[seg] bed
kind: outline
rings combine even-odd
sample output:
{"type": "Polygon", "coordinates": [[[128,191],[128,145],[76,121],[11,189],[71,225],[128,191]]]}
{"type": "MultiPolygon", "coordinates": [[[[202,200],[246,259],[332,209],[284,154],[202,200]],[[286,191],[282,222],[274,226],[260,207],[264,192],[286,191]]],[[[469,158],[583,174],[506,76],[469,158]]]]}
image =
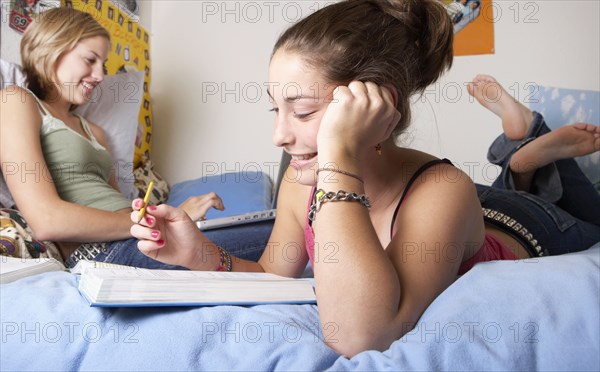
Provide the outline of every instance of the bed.
{"type": "Polygon", "coordinates": [[[365,351],[350,359],[338,355],[324,344],[323,340],[335,341],[335,329],[319,332],[318,306],[314,305],[223,306],[191,308],[121,308],[113,309],[91,308],[77,289],[77,276],[64,272],[52,272],[1,285],[0,313],[2,318],[1,371],[101,370],[138,371],[185,370],[459,370],[545,370],[596,371],[600,369],[600,290],[600,243],[586,251],[541,259],[481,263],[458,279],[429,306],[414,328],[385,351],[365,351]]]}

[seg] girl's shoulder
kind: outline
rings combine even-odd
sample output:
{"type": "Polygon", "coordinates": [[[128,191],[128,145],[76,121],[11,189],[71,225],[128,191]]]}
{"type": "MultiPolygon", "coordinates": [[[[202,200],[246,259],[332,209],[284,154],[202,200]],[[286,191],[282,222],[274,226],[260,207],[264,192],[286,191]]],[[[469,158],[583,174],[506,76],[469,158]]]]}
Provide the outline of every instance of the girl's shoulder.
{"type": "MultiPolygon", "coordinates": [[[[25,121],[32,119],[38,123],[42,115],[41,111],[43,108],[38,98],[30,91],[24,88],[14,85],[10,85],[0,90],[0,106],[4,116],[18,118],[25,121]]],[[[7,123],[16,122],[12,120],[6,120],[7,123]]],[[[5,124],[3,119],[3,125],[5,124]]]]}
{"type": "MultiPolygon", "coordinates": [[[[440,164],[445,166],[454,167],[450,159],[443,158],[443,159],[422,151],[413,149],[399,148],[397,154],[398,162],[395,162],[396,169],[392,171],[399,172],[405,177],[411,177],[418,173],[420,173],[424,170],[430,168],[435,169],[434,165],[440,164]]],[[[440,168],[444,170],[444,167],[440,168]]]]}
{"type": "Polygon", "coordinates": [[[29,103],[38,104],[39,100],[32,92],[25,88],[15,85],[8,85],[0,90],[0,98],[1,96],[0,104],[5,105],[21,105],[29,103]]]}
{"type": "Polygon", "coordinates": [[[438,234],[439,241],[448,241],[448,237],[442,237],[440,232],[446,227],[450,231],[463,231],[458,227],[466,222],[471,226],[477,226],[481,221],[481,208],[474,182],[467,174],[449,162],[441,162],[439,158],[427,154],[423,155],[415,153],[414,164],[410,164],[413,168],[404,178],[402,194],[394,212],[395,218],[392,228],[396,233],[401,232],[415,241],[419,240],[420,236],[408,234],[420,231],[426,234],[438,234]]]}
{"type": "Polygon", "coordinates": [[[411,191],[411,194],[419,195],[424,198],[428,198],[432,194],[443,194],[454,195],[457,193],[464,193],[469,194],[473,192],[474,186],[472,179],[458,167],[455,167],[450,159],[442,159],[427,153],[418,150],[410,149],[401,149],[400,154],[401,159],[398,163],[398,167],[396,171],[402,176],[402,180],[405,188],[405,192],[411,191]]]}

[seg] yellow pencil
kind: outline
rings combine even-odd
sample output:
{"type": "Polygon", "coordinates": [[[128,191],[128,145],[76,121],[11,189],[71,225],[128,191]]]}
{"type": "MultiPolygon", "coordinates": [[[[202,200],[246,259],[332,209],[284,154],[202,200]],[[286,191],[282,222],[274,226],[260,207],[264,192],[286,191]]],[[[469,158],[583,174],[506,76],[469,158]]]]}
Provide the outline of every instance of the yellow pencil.
{"type": "Polygon", "coordinates": [[[154,182],[152,179],[149,184],[148,188],[143,200],[144,204],[142,208],[139,210],[138,219],[137,223],[140,223],[144,216],[153,187],[154,182]]]}

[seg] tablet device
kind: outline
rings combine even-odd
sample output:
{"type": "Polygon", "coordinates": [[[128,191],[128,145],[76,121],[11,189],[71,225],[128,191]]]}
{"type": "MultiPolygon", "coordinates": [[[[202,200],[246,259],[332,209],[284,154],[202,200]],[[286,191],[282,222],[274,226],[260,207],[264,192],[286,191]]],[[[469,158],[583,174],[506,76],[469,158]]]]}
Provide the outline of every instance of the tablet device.
{"type": "Polygon", "coordinates": [[[199,229],[203,231],[225,227],[229,227],[244,224],[273,220],[276,215],[276,208],[267,210],[252,212],[226,217],[210,219],[198,221],[196,223],[199,229]]]}

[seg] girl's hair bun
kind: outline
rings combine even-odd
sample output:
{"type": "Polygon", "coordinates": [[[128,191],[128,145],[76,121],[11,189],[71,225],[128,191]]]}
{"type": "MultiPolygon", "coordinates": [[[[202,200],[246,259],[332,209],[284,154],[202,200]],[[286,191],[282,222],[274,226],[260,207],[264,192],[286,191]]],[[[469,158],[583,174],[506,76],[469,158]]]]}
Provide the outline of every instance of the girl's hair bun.
{"type": "Polygon", "coordinates": [[[437,80],[445,71],[451,67],[453,59],[453,24],[443,4],[438,0],[375,0],[383,11],[401,21],[412,34],[416,51],[416,66],[414,85],[414,92],[422,91],[428,86],[437,80]]]}

